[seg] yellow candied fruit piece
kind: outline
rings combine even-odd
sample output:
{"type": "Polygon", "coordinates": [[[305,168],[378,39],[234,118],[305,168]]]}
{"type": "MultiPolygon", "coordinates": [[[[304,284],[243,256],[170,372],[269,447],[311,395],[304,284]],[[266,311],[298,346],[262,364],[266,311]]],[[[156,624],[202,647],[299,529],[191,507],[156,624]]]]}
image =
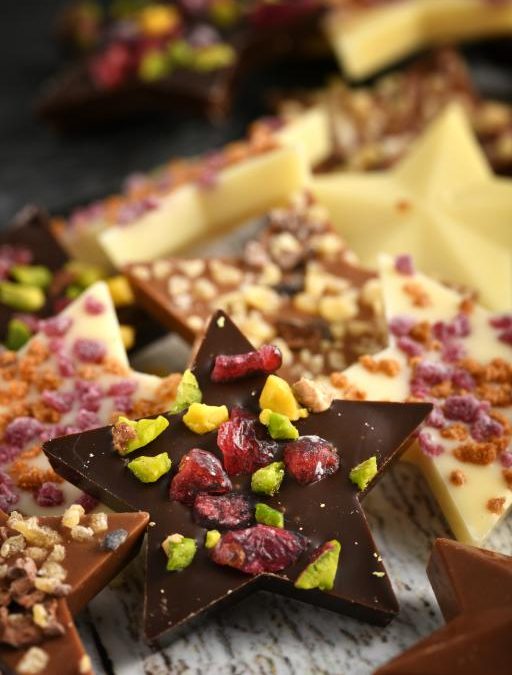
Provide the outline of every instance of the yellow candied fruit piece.
{"type": "Polygon", "coordinates": [[[215,430],[223,423],[229,420],[228,408],[224,405],[220,406],[212,406],[196,402],[191,405],[182,420],[188,428],[195,433],[200,434],[204,434],[215,430]]]}
{"type": "Polygon", "coordinates": [[[138,18],[138,22],[141,29],[146,36],[157,37],[164,35],[171,32],[177,28],[180,23],[181,18],[177,9],[171,6],[161,4],[157,4],[145,8],[140,11],[138,18]]]}
{"type": "Polygon", "coordinates": [[[269,375],[266,381],[260,396],[259,403],[261,410],[267,409],[285,416],[294,421],[308,416],[307,410],[300,407],[289,384],[283,379],[275,375],[269,375]]]}
{"type": "Polygon", "coordinates": [[[107,279],[106,281],[115,307],[123,307],[131,305],[135,303],[135,298],[131,287],[127,279],[124,275],[116,275],[107,279]]]}
{"type": "Polygon", "coordinates": [[[125,349],[128,350],[132,349],[135,343],[136,335],[136,331],[134,327],[123,323],[120,327],[121,338],[125,349]]]}

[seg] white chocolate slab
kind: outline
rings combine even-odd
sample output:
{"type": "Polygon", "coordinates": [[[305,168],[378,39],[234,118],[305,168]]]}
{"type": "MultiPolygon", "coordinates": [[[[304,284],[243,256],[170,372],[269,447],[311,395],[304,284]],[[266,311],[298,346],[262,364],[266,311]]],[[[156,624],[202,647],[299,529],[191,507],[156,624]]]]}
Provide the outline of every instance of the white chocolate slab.
{"type": "MultiPolygon", "coordinates": [[[[85,407],[77,395],[77,379],[86,379],[102,389],[97,412],[97,427],[110,423],[113,413],[117,410],[115,397],[107,393],[108,388],[123,381],[134,385],[133,402],[147,400],[160,410],[166,410],[171,400],[163,396],[164,392],[160,385],[165,381],[158,377],[135,371],[130,368],[123,344],[115,311],[107,285],[103,282],[97,282],[60,314],[71,320],[71,326],[61,338],[49,338],[40,330],[16,355],[16,362],[19,366],[30,354],[36,343],[47,348],[52,339],[62,340],[61,354],[70,357],[76,370],[81,365],[87,367],[88,363],[81,363],[73,352],[73,347],[77,338],[99,341],[105,347],[105,357],[102,364],[91,366],[94,371],[91,375],[76,372],[72,377],[59,374],[56,353],[51,351],[49,357],[36,367],[35,375],[47,372],[60,377],[56,391],[60,394],[75,394],[71,409],[60,416],[59,425],[76,426],[79,410],[85,407]],[[93,300],[103,306],[103,312],[96,314],[87,313],[86,306],[93,300]],[[103,363],[114,362],[123,372],[115,373],[103,363]]],[[[29,490],[17,489],[20,499],[13,507],[30,515],[54,515],[60,513],[80,495],[80,491],[65,482],[56,485],[64,490],[65,503],[55,507],[39,507],[29,490]]],[[[44,393],[32,383],[22,401],[31,404],[42,403],[44,393]]],[[[41,469],[50,469],[49,463],[44,454],[40,453],[34,458],[27,460],[29,466],[41,469]]],[[[11,403],[4,403],[0,408],[0,415],[10,415],[11,403]]],[[[37,438],[24,445],[23,452],[41,443],[41,439],[37,438]]],[[[0,378],[0,391],[5,393],[11,381],[0,378]]],[[[1,465],[2,470],[9,472],[11,463],[1,465]]],[[[52,424],[44,423],[45,430],[51,428],[52,424]]],[[[18,403],[13,396],[12,405],[18,403]]]]}
{"type": "Polygon", "coordinates": [[[326,106],[321,103],[310,108],[305,109],[295,116],[285,119],[285,127],[276,133],[276,138],[284,145],[297,147],[303,154],[306,164],[313,168],[329,157],[332,151],[332,133],[330,128],[331,124],[329,112],[326,106]]]}
{"type": "Polygon", "coordinates": [[[512,306],[512,179],[495,177],[474,137],[464,111],[454,103],[440,116],[417,142],[403,161],[390,171],[370,173],[341,173],[315,177],[312,183],[312,189],[319,202],[328,208],[334,223],[365,265],[376,266],[379,252],[397,254],[406,251],[412,254],[419,267],[443,280],[453,281],[478,290],[483,304],[494,310],[506,310],[512,306]]]}
{"type": "MultiPolygon", "coordinates": [[[[423,472],[443,511],[453,532],[460,541],[480,545],[512,507],[512,492],[502,475],[503,466],[498,459],[487,465],[480,465],[459,461],[451,452],[458,442],[441,436],[439,431],[429,426],[428,430],[434,441],[444,448],[444,453],[436,457],[426,456],[416,443],[407,458],[417,464],[423,472]],[[504,498],[503,514],[492,513],[486,506],[489,499],[504,498]],[[464,485],[455,486],[450,479],[450,474],[456,470],[461,470],[467,480],[464,485]]],[[[448,321],[458,314],[461,296],[422,274],[407,276],[398,273],[391,258],[384,256],[379,260],[385,310],[388,322],[395,316],[409,316],[418,321],[448,321]],[[428,307],[417,307],[412,304],[410,296],[402,289],[407,281],[417,282],[428,295],[431,303],[428,307]]],[[[344,372],[349,382],[364,392],[368,400],[382,400],[405,401],[411,394],[409,382],[412,371],[405,356],[396,345],[396,340],[391,334],[390,347],[375,356],[375,360],[392,359],[400,363],[400,373],[394,377],[373,373],[360,364],[353,365],[344,372]]],[[[496,331],[489,326],[490,313],[477,305],[470,317],[471,335],[460,339],[469,356],[484,365],[496,357],[512,363],[512,347],[497,339],[496,331]]],[[[439,351],[429,351],[424,357],[430,361],[440,361],[439,351]]],[[[512,421],[512,407],[497,409],[512,421]]]]}
{"type": "Polygon", "coordinates": [[[493,3],[482,0],[403,0],[378,7],[333,11],[327,16],[325,26],[327,35],[345,73],[351,79],[357,80],[366,78],[411,54],[440,44],[482,39],[495,36],[508,35],[512,32],[512,5],[508,3],[493,3]]]}

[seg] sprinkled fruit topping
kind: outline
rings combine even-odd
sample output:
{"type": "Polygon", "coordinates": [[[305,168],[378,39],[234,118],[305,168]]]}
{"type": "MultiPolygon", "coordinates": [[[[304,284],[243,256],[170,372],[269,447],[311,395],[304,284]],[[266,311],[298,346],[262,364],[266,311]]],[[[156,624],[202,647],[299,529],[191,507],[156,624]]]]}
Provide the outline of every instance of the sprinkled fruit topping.
{"type": "Polygon", "coordinates": [[[217,564],[230,566],[248,574],[257,574],[265,572],[278,572],[294,564],[306,548],[307,540],[301,535],[279,528],[259,524],[250,528],[225,533],[211,552],[211,557],[217,564]]]}
{"type": "Polygon", "coordinates": [[[202,399],[202,393],[195,375],[189,370],[185,370],[177,389],[175,401],[170,411],[172,413],[177,413],[188,408],[188,407],[194,403],[201,403],[202,399]]]}
{"type": "Polygon", "coordinates": [[[187,412],[183,417],[183,421],[190,430],[197,434],[205,434],[213,431],[229,419],[229,413],[226,405],[218,406],[213,406],[201,403],[192,403],[187,412]]]}
{"type": "Polygon", "coordinates": [[[120,416],[115,424],[112,428],[113,442],[114,447],[120,455],[125,455],[147,445],[155,439],[168,427],[169,423],[165,417],[159,416],[154,419],[141,419],[137,421],[130,420],[123,416],[120,416]]]}
{"type": "Polygon", "coordinates": [[[52,280],[53,274],[47,267],[39,265],[15,265],[10,270],[10,276],[19,283],[25,286],[35,286],[43,289],[48,287],[52,280]]]}
{"type": "Polygon", "coordinates": [[[284,451],[284,460],[286,467],[290,474],[294,476],[298,483],[304,485],[316,482],[333,474],[338,470],[340,461],[336,448],[332,444],[318,436],[304,436],[295,441],[286,445],[284,451]]]}
{"type": "Polygon", "coordinates": [[[272,462],[272,463],[254,472],[251,479],[251,488],[253,492],[264,494],[271,496],[275,495],[279,490],[284,477],[284,462],[272,462]]]}
{"type": "Polygon", "coordinates": [[[257,503],[255,509],[255,518],[258,523],[279,528],[284,528],[284,517],[283,513],[271,507],[264,503],[257,503]]]}
{"type": "Polygon", "coordinates": [[[107,551],[114,551],[118,549],[126,540],[128,536],[128,531],[122,528],[119,528],[108,533],[103,539],[100,545],[100,549],[107,551]]]}
{"type": "Polygon", "coordinates": [[[204,527],[219,527],[227,529],[232,529],[246,527],[253,521],[253,506],[248,498],[239,494],[218,495],[198,494],[195,500],[193,508],[194,520],[204,527]]]}
{"type": "Polygon", "coordinates": [[[197,545],[195,540],[177,533],[167,537],[162,543],[162,547],[167,557],[167,571],[180,571],[188,567],[192,562],[196,553],[197,545]]]}
{"type": "Polygon", "coordinates": [[[205,538],[205,542],[204,544],[205,548],[210,549],[214,548],[220,539],[222,534],[216,529],[207,531],[205,538]]]}
{"type": "Polygon", "coordinates": [[[5,344],[7,349],[15,351],[23,347],[30,338],[32,333],[26,323],[16,318],[12,318],[8,324],[5,344]]]}
{"type": "Polygon", "coordinates": [[[296,427],[292,423],[288,417],[265,408],[261,413],[259,419],[261,423],[267,426],[270,436],[275,440],[295,440],[299,437],[299,433],[296,427]]]}
{"type": "Polygon", "coordinates": [[[269,375],[264,386],[260,396],[259,402],[261,410],[268,409],[285,416],[293,421],[297,420],[301,417],[307,416],[307,411],[300,408],[290,386],[286,381],[279,377],[274,375],[269,375]]]}
{"type": "Polygon", "coordinates": [[[171,460],[166,452],[165,452],[152,457],[148,456],[141,456],[129,462],[127,466],[140,481],[146,483],[151,483],[155,482],[168,472],[171,468],[171,460]]]}
{"type": "Polygon", "coordinates": [[[231,355],[219,355],[215,358],[214,365],[211,375],[212,382],[226,382],[239,379],[256,373],[269,374],[274,372],[280,368],[282,364],[282,356],[280,350],[276,347],[272,345],[263,345],[260,349],[243,354],[231,355]]]}
{"type": "Polygon", "coordinates": [[[37,286],[27,286],[5,281],[0,282],[0,302],[14,309],[24,312],[35,312],[41,310],[45,303],[45,295],[42,289],[37,286]]]}
{"type": "Polygon", "coordinates": [[[230,420],[221,425],[218,432],[217,443],[223,454],[226,471],[230,475],[236,475],[244,473],[252,473],[257,469],[267,465],[274,459],[279,447],[276,442],[267,438],[265,427],[259,423],[257,417],[238,408],[234,408],[231,413],[230,420]]]}
{"type": "Polygon", "coordinates": [[[322,545],[314,554],[312,560],[304,570],[300,574],[295,583],[295,588],[306,589],[318,588],[323,591],[329,591],[333,588],[338,566],[339,557],[341,548],[340,542],[336,540],[331,540],[322,545]]]}
{"type": "Polygon", "coordinates": [[[181,459],[178,471],[171,481],[170,494],[171,499],[191,505],[198,493],[202,492],[210,494],[224,494],[232,490],[232,485],[218,458],[210,452],[200,449],[192,449],[181,459]]]}
{"type": "Polygon", "coordinates": [[[351,469],[349,476],[350,480],[356,485],[358,486],[359,490],[364,490],[378,473],[377,462],[376,456],[372,456],[351,469]]]}

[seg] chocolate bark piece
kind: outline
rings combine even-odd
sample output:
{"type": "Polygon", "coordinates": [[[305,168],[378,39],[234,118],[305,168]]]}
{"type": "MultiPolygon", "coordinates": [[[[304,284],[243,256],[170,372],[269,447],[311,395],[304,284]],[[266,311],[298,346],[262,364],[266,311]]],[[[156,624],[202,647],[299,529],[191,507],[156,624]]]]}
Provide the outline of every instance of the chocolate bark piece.
{"type": "MultiPolygon", "coordinates": [[[[320,0],[279,0],[271,5],[260,0],[249,2],[234,0],[217,9],[212,2],[203,3],[195,9],[185,2],[161,3],[155,6],[135,7],[121,14],[108,13],[103,24],[97,22],[88,49],[78,55],[76,63],[49,82],[39,101],[38,111],[43,118],[61,129],[77,129],[110,122],[147,112],[177,110],[204,115],[214,120],[222,119],[229,111],[237,83],[244,74],[258,67],[286,57],[303,54],[314,37],[319,18],[325,12],[320,0]]],[[[73,33],[69,25],[72,16],[68,15],[68,35],[73,33]]]]}
{"type": "Polygon", "coordinates": [[[259,346],[264,342],[274,342],[283,350],[284,360],[282,375],[292,382],[305,376],[329,375],[340,364],[350,365],[363,353],[377,351],[383,346],[385,338],[381,323],[378,285],[374,274],[360,266],[350,250],[331,225],[327,215],[307,194],[303,194],[285,207],[273,210],[266,217],[263,229],[247,242],[243,255],[231,258],[168,258],[145,264],[134,264],[124,269],[140,303],[162,323],[191,341],[202,334],[212,312],[219,308],[228,312],[240,329],[253,344],[259,346]]]}
{"type": "Polygon", "coordinates": [[[0,620],[0,670],[7,673],[33,673],[73,675],[92,673],[92,669],[71,617],[82,609],[138,552],[149,518],[146,512],[84,515],[83,509],[74,507],[62,517],[53,516],[28,519],[14,512],[10,517],[0,512],[0,542],[2,553],[2,576],[0,583],[2,604],[0,620]],[[124,532],[117,548],[108,551],[103,545],[104,540],[118,532],[124,532]]]}
{"type": "Polygon", "coordinates": [[[448,625],[421,641],[377,671],[375,675],[410,675],[451,673],[478,674],[489,672],[498,675],[507,675],[510,671],[510,632],[512,628],[512,558],[489,551],[468,546],[446,539],[438,539],[435,543],[427,570],[434,591],[448,625]]]}
{"type": "MultiPolygon", "coordinates": [[[[149,531],[146,576],[145,631],[149,639],[158,638],[185,626],[211,608],[225,606],[258,589],[266,589],[378,624],[386,624],[397,612],[396,600],[365,520],[360,501],[375,483],[360,493],[348,477],[349,470],[371,455],[376,455],[380,476],[404,447],[416,427],[430,410],[430,406],[422,404],[385,404],[336,401],[326,412],[311,415],[294,423],[302,436],[318,434],[338,449],[342,468],[339,472],[303,488],[290,476],[286,476],[278,494],[268,499],[270,506],[285,511],[285,525],[307,538],[307,552],[294,564],[277,573],[249,576],[229,567],[215,565],[204,546],[206,530],[195,523],[187,505],[169,499],[169,474],[154,485],[143,484],[132,475],[113,448],[112,428],[108,427],[72,437],[57,439],[46,444],[45,451],[55,469],[64,477],[103,500],[115,509],[147,507],[155,524],[149,531]],[[335,537],[340,540],[343,552],[333,591],[299,590],[293,582],[308,562],[314,549],[335,537]],[[177,575],[166,571],[166,558],[161,547],[163,540],[175,533],[193,539],[198,547],[191,565],[177,575]]],[[[247,413],[259,413],[258,398],[267,378],[255,375],[227,383],[213,383],[210,376],[215,357],[220,354],[245,354],[254,348],[223,312],[214,315],[192,366],[202,392],[204,404],[240,408],[247,413]]],[[[206,450],[223,459],[218,447],[216,431],[199,435],[192,433],[183,422],[182,414],[168,415],[169,425],[152,443],[130,455],[154,456],[166,451],[173,462],[172,475],[176,471],[184,454],[192,448],[206,450]]],[[[236,492],[249,496],[251,475],[239,475],[234,481],[236,492]]],[[[284,443],[273,442],[280,456],[284,443]]]]}

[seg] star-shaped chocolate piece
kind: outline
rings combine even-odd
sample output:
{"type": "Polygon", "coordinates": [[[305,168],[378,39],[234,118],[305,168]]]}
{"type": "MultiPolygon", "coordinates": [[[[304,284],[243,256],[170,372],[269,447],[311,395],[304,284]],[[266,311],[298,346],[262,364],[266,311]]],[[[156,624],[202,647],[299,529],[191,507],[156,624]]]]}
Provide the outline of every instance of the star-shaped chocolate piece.
{"type": "Polygon", "coordinates": [[[29,673],[71,675],[92,673],[91,665],[72,619],[137,553],[149,520],[148,514],[140,512],[111,514],[101,513],[86,515],[81,507],[73,506],[62,517],[52,516],[25,518],[16,513],[8,515],[0,511],[0,541],[3,571],[0,583],[2,602],[0,613],[0,669],[2,673],[13,674],[29,673]]]}
{"type": "Polygon", "coordinates": [[[486,672],[495,675],[508,675],[510,671],[510,636],[512,628],[512,558],[489,551],[468,546],[446,539],[438,539],[435,543],[427,571],[433,588],[447,624],[378,670],[375,675],[443,675],[447,673],[470,675],[481,675],[486,672]]]}
{"type": "MultiPolygon", "coordinates": [[[[341,470],[306,486],[301,486],[287,471],[281,489],[274,497],[260,498],[274,508],[285,512],[286,536],[304,538],[305,551],[285,568],[250,576],[236,569],[215,564],[204,546],[206,529],[194,523],[189,508],[169,498],[169,474],[154,484],[144,484],[134,477],[113,447],[112,426],[46,443],[45,450],[53,466],[62,476],[96,496],[115,509],[148,509],[154,524],[149,530],[146,579],[145,632],[148,639],[155,639],[184,625],[207,610],[233,602],[258,589],[266,589],[377,624],[386,624],[398,611],[396,599],[368,527],[360,502],[376,481],[360,492],[349,479],[350,469],[374,456],[378,467],[375,479],[381,476],[431,409],[429,405],[337,401],[324,412],[313,413],[295,423],[301,437],[316,435],[338,449],[341,470]],[[312,552],[334,538],[341,543],[340,566],[331,591],[299,590],[293,583],[311,560],[312,552]],[[196,540],[197,552],[190,566],[179,573],[166,572],[166,556],[162,550],[162,542],[173,533],[196,540]]],[[[267,379],[265,375],[257,374],[225,383],[212,381],[212,366],[218,355],[246,354],[254,349],[224,313],[219,312],[213,317],[191,368],[201,389],[203,404],[242,409],[247,414],[259,412],[258,399],[267,379]]],[[[183,456],[193,448],[209,451],[222,461],[216,431],[199,435],[190,431],[183,421],[183,413],[166,415],[169,425],[154,441],[129,455],[156,456],[166,451],[172,461],[173,481],[183,456]]],[[[231,476],[235,492],[244,497],[251,497],[251,475],[231,476]]],[[[279,459],[283,456],[283,444],[279,442],[274,458],[279,459]]],[[[250,433],[242,432],[242,443],[250,433]]]]}

